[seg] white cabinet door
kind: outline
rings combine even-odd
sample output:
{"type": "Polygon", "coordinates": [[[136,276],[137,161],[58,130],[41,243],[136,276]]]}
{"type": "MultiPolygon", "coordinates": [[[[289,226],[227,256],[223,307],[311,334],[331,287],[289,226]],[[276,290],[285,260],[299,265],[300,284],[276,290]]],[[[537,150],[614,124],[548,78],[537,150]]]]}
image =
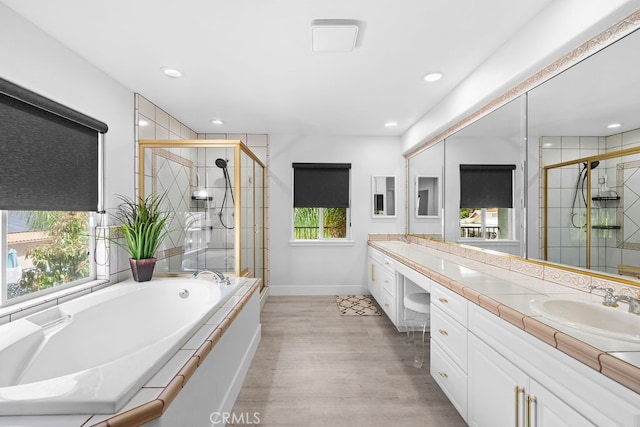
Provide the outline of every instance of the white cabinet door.
{"type": "Polygon", "coordinates": [[[472,334],[469,334],[468,377],[468,425],[475,427],[486,427],[511,426],[524,427],[524,407],[525,392],[528,388],[528,376],[491,348],[472,334]]]}
{"type": "Polygon", "coordinates": [[[527,412],[528,426],[533,427],[573,427],[577,426],[586,427],[594,425],[574,409],[570,407],[547,389],[531,379],[527,401],[527,412]]]}

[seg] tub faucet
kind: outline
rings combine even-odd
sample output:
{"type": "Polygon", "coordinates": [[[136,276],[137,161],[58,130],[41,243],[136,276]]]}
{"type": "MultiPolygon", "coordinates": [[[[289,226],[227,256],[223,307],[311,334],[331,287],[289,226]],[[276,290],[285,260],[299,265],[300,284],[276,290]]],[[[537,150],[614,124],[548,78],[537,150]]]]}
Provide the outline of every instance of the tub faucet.
{"type": "Polygon", "coordinates": [[[224,283],[228,285],[230,285],[230,281],[228,277],[226,277],[220,272],[216,270],[201,270],[203,271],[198,271],[194,272],[192,277],[196,279],[197,279],[203,274],[211,274],[215,277],[215,281],[220,283],[224,283]]]}

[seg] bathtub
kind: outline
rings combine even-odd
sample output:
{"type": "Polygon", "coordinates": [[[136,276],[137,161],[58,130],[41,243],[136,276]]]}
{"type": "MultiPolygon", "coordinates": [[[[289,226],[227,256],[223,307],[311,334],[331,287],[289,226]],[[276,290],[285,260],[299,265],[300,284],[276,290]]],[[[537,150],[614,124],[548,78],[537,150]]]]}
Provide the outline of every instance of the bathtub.
{"type": "Polygon", "coordinates": [[[110,287],[15,321],[0,327],[0,415],[89,414],[113,413],[118,411],[191,336],[236,291],[243,278],[231,278],[231,285],[220,285],[208,279],[157,278],[149,282],[139,283],[131,281],[120,282],[110,287]]]}

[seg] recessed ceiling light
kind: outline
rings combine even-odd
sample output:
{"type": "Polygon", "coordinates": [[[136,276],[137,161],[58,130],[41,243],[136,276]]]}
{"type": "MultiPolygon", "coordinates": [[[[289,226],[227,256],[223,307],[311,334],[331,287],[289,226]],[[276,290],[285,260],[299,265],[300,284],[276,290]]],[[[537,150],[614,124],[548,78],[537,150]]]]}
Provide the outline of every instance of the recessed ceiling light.
{"type": "Polygon", "coordinates": [[[612,129],[620,127],[622,125],[619,123],[612,123],[607,126],[607,128],[612,129]]]}
{"type": "Polygon", "coordinates": [[[220,125],[224,124],[223,120],[218,119],[215,119],[211,120],[211,123],[215,125],[220,125]]]}
{"type": "Polygon", "coordinates": [[[395,127],[399,124],[398,123],[394,121],[390,121],[385,123],[385,127],[389,128],[394,127],[395,127]]]}
{"type": "Polygon", "coordinates": [[[443,74],[439,72],[434,72],[427,74],[424,76],[424,80],[428,82],[434,82],[440,80],[443,76],[443,74]]]}
{"type": "Polygon", "coordinates": [[[182,72],[180,70],[170,67],[162,67],[161,69],[164,74],[169,77],[174,78],[179,78],[182,76],[182,72]]]}

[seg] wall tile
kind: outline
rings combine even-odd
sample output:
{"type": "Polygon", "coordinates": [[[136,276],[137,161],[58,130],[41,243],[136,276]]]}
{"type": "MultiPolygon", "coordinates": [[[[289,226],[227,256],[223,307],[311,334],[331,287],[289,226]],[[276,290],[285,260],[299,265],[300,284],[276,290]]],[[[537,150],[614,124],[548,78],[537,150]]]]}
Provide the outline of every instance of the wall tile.
{"type": "Polygon", "coordinates": [[[143,115],[149,118],[153,123],[156,119],[155,116],[155,112],[156,108],[150,101],[145,98],[141,96],[137,96],[136,98],[138,101],[138,112],[143,115]]]}

